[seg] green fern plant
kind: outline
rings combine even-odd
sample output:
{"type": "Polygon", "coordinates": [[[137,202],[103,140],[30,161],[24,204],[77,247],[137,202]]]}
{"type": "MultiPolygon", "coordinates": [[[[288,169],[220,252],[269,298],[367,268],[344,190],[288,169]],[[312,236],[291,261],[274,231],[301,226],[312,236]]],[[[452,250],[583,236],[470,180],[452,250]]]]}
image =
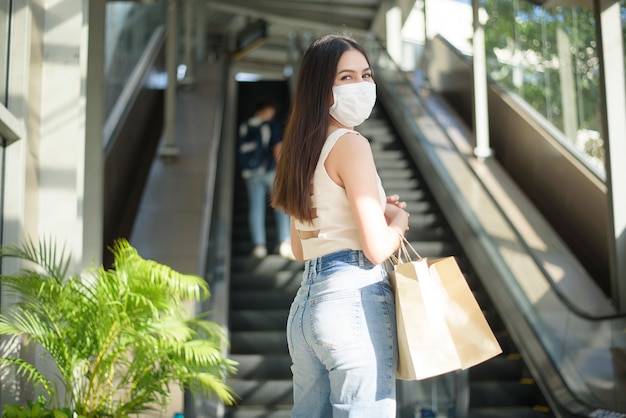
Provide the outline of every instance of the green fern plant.
{"type": "Polygon", "coordinates": [[[76,275],[68,275],[70,259],[65,250],[57,251],[56,246],[48,242],[27,243],[20,247],[8,246],[0,249],[0,257],[14,257],[32,263],[34,267],[0,277],[3,292],[12,294],[17,302],[3,310],[0,316],[0,335],[24,339],[29,344],[38,343],[58,367],[58,379],[52,381],[32,364],[18,357],[0,357],[0,366],[15,366],[16,373],[28,383],[44,390],[51,410],[69,409],[76,415],[88,417],[124,417],[146,411],[164,408],[170,403],[170,385],[175,384],[188,389],[193,393],[216,397],[227,404],[234,402],[232,390],[225,383],[225,378],[236,370],[236,363],[223,355],[222,347],[229,341],[220,326],[203,316],[189,314],[183,305],[184,301],[200,301],[210,296],[206,282],[198,276],[182,274],[154,261],[143,259],[125,239],[119,239],[111,249],[115,264],[109,269],[102,267],[76,275]],[[64,396],[59,396],[58,384],[64,386],[64,396]]]}

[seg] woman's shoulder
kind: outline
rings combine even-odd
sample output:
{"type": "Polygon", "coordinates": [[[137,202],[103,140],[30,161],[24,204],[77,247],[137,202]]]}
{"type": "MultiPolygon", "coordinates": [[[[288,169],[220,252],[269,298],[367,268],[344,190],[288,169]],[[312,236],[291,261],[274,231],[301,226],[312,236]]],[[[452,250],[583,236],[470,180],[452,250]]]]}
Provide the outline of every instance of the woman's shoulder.
{"type": "Polygon", "coordinates": [[[372,154],[369,142],[366,138],[356,131],[348,131],[339,136],[329,151],[332,154],[337,157],[337,161],[340,161],[345,164],[351,162],[361,161],[364,158],[370,159],[372,154]]]}
{"type": "Polygon", "coordinates": [[[344,148],[355,148],[359,149],[364,148],[370,149],[369,140],[366,138],[357,131],[349,130],[338,137],[335,145],[344,148]]]}
{"type": "Polygon", "coordinates": [[[341,142],[346,143],[357,143],[366,144],[370,142],[361,134],[357,131],[344,128],[335,130],[328,135],[327,142],[337,143],[341,141],[341,142]]]}

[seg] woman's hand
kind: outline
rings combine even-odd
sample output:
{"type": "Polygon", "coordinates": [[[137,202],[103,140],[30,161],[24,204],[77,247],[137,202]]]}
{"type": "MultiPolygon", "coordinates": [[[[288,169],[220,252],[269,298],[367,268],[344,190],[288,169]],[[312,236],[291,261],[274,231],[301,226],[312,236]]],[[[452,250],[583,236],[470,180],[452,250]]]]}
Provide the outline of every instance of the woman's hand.
{"type": "Polygon", "coordinates": [[[395,194],[386,197],[387,204],[385,211],[385,217],[389,226],[393,223],[397,228],[398,226],[401,230],[397,232],[404,233],[408,228],[408,217],[411,215],[403,209],[407,208],[406,202],[400,201],[399,195],[395,194]]]}
{"type": "Polygon", "coordinates": [[[385,217],[387,220],[388,225],[397,228],[399,233],[403,234],[407,230],[409,229],[408,221],[410,214],[402,208],[406,207],[406,202],[398,202],[392,203],[388,201],[385,208],[385,217]]]}
{"type": "Polygon", "coordinates": [[[400,195],[394,194],[393,195],[387,196],[386,200],[388,204],[391,204],[397,206],[397,207],[402,209],[406,208],[406,202],[401,202],[399,196],[400,195]]]}

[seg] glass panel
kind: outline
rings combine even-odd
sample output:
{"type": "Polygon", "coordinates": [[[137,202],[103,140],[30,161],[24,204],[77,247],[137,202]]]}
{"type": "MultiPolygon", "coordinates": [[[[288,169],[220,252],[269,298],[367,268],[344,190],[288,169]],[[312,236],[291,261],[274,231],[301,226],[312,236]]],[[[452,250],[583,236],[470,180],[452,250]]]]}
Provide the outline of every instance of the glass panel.
{"type": "Polygon", "coordinates": [[[426,15],[429,37],[438,34],[442,36],[463,54],[468,55],[472,55],[473,18],[471,0],[447,0],[443,1],[437,0],[433,1],[431,0],[426,2],[427,4],[426,15]]]}
{"type": "Polygon", "coordinates": [[[603,140],[600,136],[601,111],[602,107],[599,74],[599,62],[596,39],[596,25],[592,9],[557,7],[546,9],[523,0],[482,0],[481,4],[486,12],[484,25],[488,72],[493,80],[531,105],[538,115],[556,127],[564,134],[560,139],[581,159],[600,173],[604,174],[604,157],[603,140]]]}
{"type": "Polygon", "coordinates": [[[165,22],[166,1],[160,0],[153,3],[119,2],[108,2],[106,6],[105,53],[105,71],[106,89],[105,119],[115,104],[127,80],[145,49],[155,29],[165,22]]]}
{"type": "Polygon", "coordinates": [[[9,50],[9,43],[10,39],[9,37],[11,0],[0,0],[0,102],[6,106],[8,97],[7,87],[9,50]]]}

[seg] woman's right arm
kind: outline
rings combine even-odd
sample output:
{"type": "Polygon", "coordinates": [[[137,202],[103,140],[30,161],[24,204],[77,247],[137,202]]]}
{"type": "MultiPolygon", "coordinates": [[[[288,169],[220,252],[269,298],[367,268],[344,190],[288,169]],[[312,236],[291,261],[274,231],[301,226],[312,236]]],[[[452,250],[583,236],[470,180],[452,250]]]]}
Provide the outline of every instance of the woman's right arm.
{"type": "Polygon", "coordinates": [[[345,189],[359,233],[359,237],[365,254],[369,260],[375,263],[382,263],[397,250],[400,244],[401,237],[408,228],[408,213],[396,204],[388,202],[383,209],[381,205],[378,187],[378,179],[373,157],[368,141],[360,135],[352,134],[345,134],[336,144],[331,151],[325,163],[327,171],[333,180],[345,189]]]}

